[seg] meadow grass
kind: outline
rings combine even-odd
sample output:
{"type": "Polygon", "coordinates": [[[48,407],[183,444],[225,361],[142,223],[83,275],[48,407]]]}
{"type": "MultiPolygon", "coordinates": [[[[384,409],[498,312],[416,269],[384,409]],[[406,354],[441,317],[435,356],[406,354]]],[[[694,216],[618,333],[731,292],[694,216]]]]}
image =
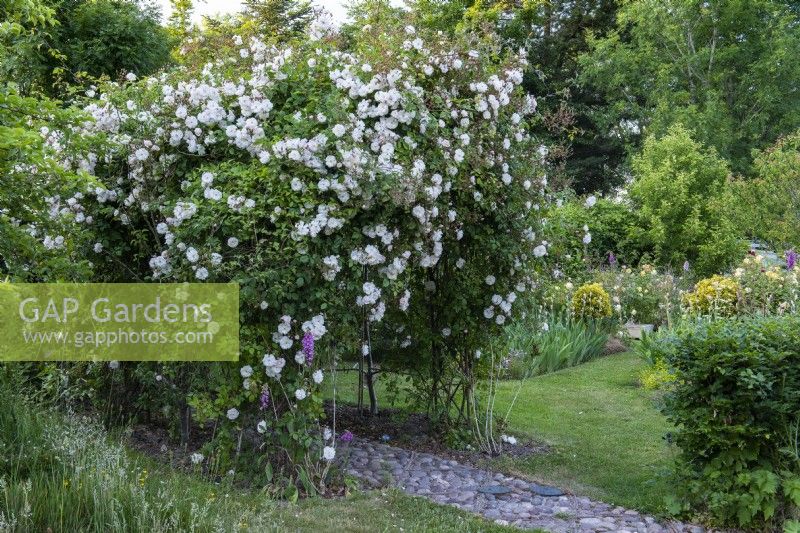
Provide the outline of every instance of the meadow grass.
{"type": "Polygon", "coordinates": [[[264,491],[242,489],[229,482],[213,482],[190,472],[177,471],[131,451],[92,420],[46,409],[6,390],[0,389],[0,499],[0,532],[57,532],[294,531],[341,531],[364,532],[401,530],[418,531],[481,531],[502,532],[511,530],[450,507],[441,506],[391,490],[356,493],[347,498],[329,499],[314,497],[292,504],[276,500],[264,491]]]}

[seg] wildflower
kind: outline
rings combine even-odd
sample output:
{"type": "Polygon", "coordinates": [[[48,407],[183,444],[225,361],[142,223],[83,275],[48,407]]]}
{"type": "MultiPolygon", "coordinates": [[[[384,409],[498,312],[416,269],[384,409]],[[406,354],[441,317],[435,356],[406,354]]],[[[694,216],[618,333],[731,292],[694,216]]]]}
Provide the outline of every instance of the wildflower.
{"type": "Polygon", "coordinates": [[[112,361],[110,361],[108,365],[110,369],[115,370],[116,370],[119,368],[120,364],[118,361],[114,360],[112,361]]]}
{"type": "Polygon", "coordinates": [[[231,248],[235,248],[239,245],[239,240],[235,237],[229,237],[227,241],[227,245],[231,248]]]}
{"type": "Polygon", "coordinates": [[[301,401],[307,397],[307,392],[303,389],[297,389],[295,392],[295,396],[297,400],[301,401]]]}
{"type": "Polygon", "coordinates": [[[341,137],[345,134],[346,130],[345,126],[341,124],[336,124],[332,129],[333,134],[337,137],[341,137]]]}
{"type": "Polygon", "coordinates": [[[683,269],[685,272],[689,272],[690,268],[690,264],[688,260],[686,260],[683,265],[683,269]]]}
{"type": "Polygon", "coordinates": [[[204,459],[204,455],[198,452],[194,452],[190,457],[190,459],[193,464],[197,464],[201,463],[204,459]]]}
{"type": "Polygon", "coordinates": [[[228,410],[226,415],[228,419],[232,421],[237,419],[239,416],[239,412],[236,408],[232,408],[228,410]]]}
{"type": "Polygon", "coordinates": [[[101,253],[103,249],[103,245],[99,242],[98,242],[94,244],[94,248],[93,248],[95,253],[101,253]]]}
{"type": "Polygon", "coordinates": [[[347,443],[352,442],[354,436],[352,432],[348,430],[345,430],[340,436],[340,440],[343,442],[347,443]]]}
{"type": "Polygon", "coordinates": [[[592,195],[586,198],[585,205],[587,208],[591,208],[596,204],[597,200],[596,196],[592,195]]]}
{"type": "Polygon", "coordinates": [[[613,252],[609,252],[609,256],[608,259],[609,265],[614,266],[616,266],[617,262],[617,259],[614,253],[613,252]]]}
{"type": "Polygon", "coordinates": [[[265,420],[261,420],[257,425],[256,427],[258,434],[262,434],[266,433],[267,428],[267,424],[265,420]]]}
{"type": "Polygon", "coordinates": [[[787,270],[793,270],[797,262],[798,255],[796,251],[792,249],[786,252],[786,262],[787,270]]]}
{"type": "Polygon", "coordinates": [[[241,367],[240,372],[240,373],[243,378],[247,378],[251,377],[253,373],[253,368],[249,365],[248,365],[241,367]]]}
{"type": "Polygon", "coordinates": [[[330,446],[325,446],[323,450],[323,458],[327,461],[332,461],[335,457],[336,452],[334,448],[330,446]]]}
{"type": "Polygon", "coordinates": [[[538,246],[534,248],[533,252],[535,257],[539,258],[544,256],[547,254],[547,250],[545,246],[543,245],[538,245],[538,246]]]}
{"type": "Polygon", "coordinates": [[[322,383],[324,376],[322,370],[317,369],[312,375],[312,378],[314,382],[314,383],[318,384],[322,383]]]}

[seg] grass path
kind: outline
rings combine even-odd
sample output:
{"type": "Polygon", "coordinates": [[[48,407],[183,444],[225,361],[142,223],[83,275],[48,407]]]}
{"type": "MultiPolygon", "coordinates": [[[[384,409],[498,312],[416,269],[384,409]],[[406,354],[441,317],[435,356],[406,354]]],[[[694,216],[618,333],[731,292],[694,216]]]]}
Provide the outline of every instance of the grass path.
{"type": "MultiPolygon", "coordinates": [[[[528,380],[523,386],[509,418],[509,432],[527,435],[552,446],[552,453],[524,459],[503,459],[499,463],[510,471],[560,486],[574,492],[616,504],[657,513],[664,511],[664,499],[668,490],[665,477],[670,465],[672,453],[664,438],[670,428],[663,416],[656,409],[652,395],[637,386],[637,375],[644,365],[635,355],[628,353],[605,357],[583,365],[528,380]]],[[[514,381],[501,384],[497,402],[498,408],[504,413],[519,383],[514,381]]]]}
{"type": "MultiPolygon", "coordinates": [[[[670,429],[665,419],[657,410],[653,394],[638,387],[637,378],[644,365],[638,357],[629,352],[604,357],[579,366],[528,379],[523,382],[505,431],[518,437],[525,436],[550,445],[552,453],[526,458],[501,458],[486,466],[565,488],[574,493],[659,515],[665,511],[664,498],[669,493],[665,477],[670,465],[672,453],[664,438],[670,429]]],[[[519,380],[501,382],[496,401],[497,413],[504,416],[520,384],[519,380]]],[[[340,401],[353,402],[355,397],[355,373],[339,374],[338,395],[340,401]]],[[[384,386],[378,382],[379,402],[387,397],[384,386]]]]}

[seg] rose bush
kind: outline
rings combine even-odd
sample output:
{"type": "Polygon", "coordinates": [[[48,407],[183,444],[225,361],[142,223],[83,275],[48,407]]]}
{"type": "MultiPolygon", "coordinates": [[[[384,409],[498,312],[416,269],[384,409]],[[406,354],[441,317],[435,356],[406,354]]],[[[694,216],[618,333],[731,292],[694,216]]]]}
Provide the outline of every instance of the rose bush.
{"type": "Polygon", "coordinates": [[[74,170],[79,160],[98,182],[67,197],[50,197],[50,211],[75,224],[74,235],[91,236],[80,252],[91,259],[95,281],[236,281],[241,293],[241,353],[239,365],[122,364],[115,379],[147,412],[179,416],[185,439],[191,412],[197,421],[215,420],[217,440],[225,451],[239,450],[244,429],[254,429],[273,451],[274,462],[308,486],[323,478],[335,453],[335,431],[325,430],[321,388],[342,357],[354,357],[365,366],[370,385],[375,363],[410,371],[432,411],[447,415],[458,388],[468,397],[481,368],[475,354],[511,316],[515,300],[532,287],[529,274],[548,251],[540,230],[546,180],[537,161],[530,158],[539,145],[526,131],[525,117],[535,111],[535,101],[520,90],[525,54],[506,55],[490,40],[467,35],[447,37],[393,24],[351,35],[347,50],[330,25],[317,19],[307,40],[279,46],[251,37],[233,36],[210,63],[123,84],[108,84],[90,92],[84,109],[92,118],[69,128],[95,140],[91,149],[61,160],[74,170]]]}

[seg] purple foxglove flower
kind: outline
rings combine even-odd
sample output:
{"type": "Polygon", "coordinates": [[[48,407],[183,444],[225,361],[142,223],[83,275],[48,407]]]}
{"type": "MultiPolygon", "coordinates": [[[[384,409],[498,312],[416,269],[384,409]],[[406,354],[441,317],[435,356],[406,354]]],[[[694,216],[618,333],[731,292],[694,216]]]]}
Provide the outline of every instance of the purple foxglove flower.
{"type": "Polygon", "coordinates": [[[264,388],[260,397],[260,409],[265,409],[269,406],[270,400],[270,396],[268,388],[264,388]]]}
{"type": "Polygon", "coordinates": [[[616,266],[617,262],[617,259],[614,253],[613,252],[609,252],[609,256],[608,259],[609,265],[614,266],[616,266]]]}
{"type": "Polygon", "coordinates": [[[797,263],[798,253],[793,249],[786,252],[786,262],[787,270],[793,270],[797,263]]]}
{"type": "Polygon", "coordinates": [[[690,270],[690,264],[688,260],[686,260],[683,265],[683,269],[686,273],[687,272],[690,270]]]}
{"type": "Polygon", "coordinates": [[[351,431],[347,430],[346,430],[339,437],[342,442],[348,443],[352,441],[354,437],[353,433],[351,431]]]}
{"type": "Polygon", "coordinates": [[[302,342],[302,348],[305,358],[306,364],[310,365],[314,359],[314,337],[310,332],[306,332],[303,337],[302,342]]]}

